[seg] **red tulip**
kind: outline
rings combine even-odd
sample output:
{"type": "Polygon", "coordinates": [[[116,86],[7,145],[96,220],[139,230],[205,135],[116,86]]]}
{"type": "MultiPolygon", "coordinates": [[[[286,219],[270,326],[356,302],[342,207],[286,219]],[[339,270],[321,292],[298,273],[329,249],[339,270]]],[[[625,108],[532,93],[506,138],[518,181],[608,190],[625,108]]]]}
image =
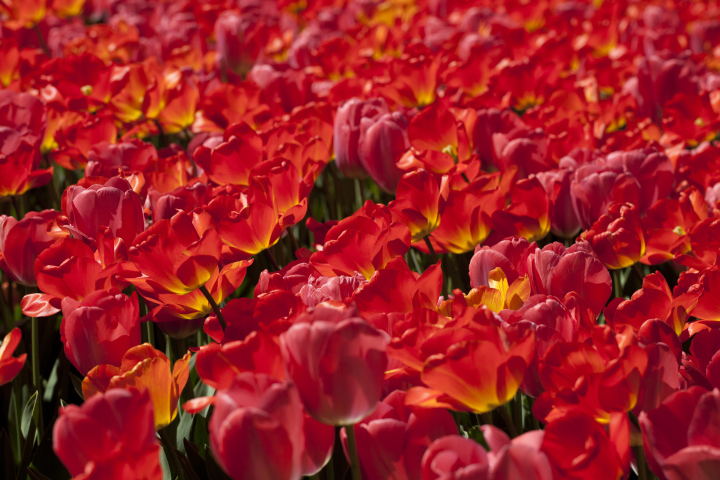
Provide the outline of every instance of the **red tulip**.
{"type": "Polygon", "coordinates": [[[559,169],[538,173],[537,177],[544,187],[549,199],[550,205],[551,232],[563,238],[574,238],[581,229],[580,221],[573,205],[573,200],[571,194],[571,183],[573,175],[572,171],[568,169],[559,169]]]}
{"type": "Polygon", "coordinates": [[[141,340],[138,302],[136,292],[130,297],[123,294],[115,287],[109,290],[99,290],[90,294],[80,301],[67,297],[62,301],[63,317],[60,329],[61,338],[67,358],[84,375],[97,365],[108,364],[120,366],[123,356],[128,349],[140,344],[141,340]]]}
{"type": "Polygon", "coordinates": [[[484,425],[480,427],[485,441],[490,448],[488,455],[490,464],[488,480],[511,480],[515,479],[534,480],[551,480],[553,475],[549,460],[541,448],[544,438],[544,431],[536,430],[525,433],[511,440],[503,431],[491,425],[484,425]]]}
{"type": "Polygon", "coordinates": [[[662,480],[674,480],[687,479],[708,480],[716,477],[720,467],[720,392],[717,388],[710,393],[699,387],[692,387],[688,390],[676,392],[666,399],[660,407],[647,413],[641,413],[639,419],[642,432],[645,452],[651,470],[662,480]]]}
{"type": "Polygon", "coordinates": [[[439,226],[445,206],[448,185],[447,177],[440,177],[421,169],[405,174],[401,179],[397,187],[396,199],[387,206],[398,215],[403,223],[410,229],[413,242],[418,242],[431,233],[439,226]]]}
{"type": "Polygon", "coordinates": [[[546,425],[541,451],[546,454],[553,472],[553,478],[567,478],[591,480],[603,478],[610,479],[618,479],[622,474],[622,468],[614,448],[604,428],[591,417],[581,413],[572,413],[550,422],[546,425]]]}
{"type": "Polygon", "coordinates": [[[211,180],[218,185],[237,185],[248,186],[251,175],[251,170],[263,161],[263,140],[247,123],[242,122],[228,127],[223,136],[223,141],[212,148],[202,145],[197,148],[193,155],[196,162],[200,165],[211,180]]]}
{"type": "Polygon", "coordinates": [[[159,293],[186,294],[192,292],[207,283],[218,268],[221,251],[221,241],[216,231],[211,228],[200,234],[190,215],[180,211],[169,220],[161,220],[155,223],[147,230],[136,237],[128,253],[131,260],[141,275],[128,277],[128,281],[141,288],[159,293]]]}
{"type": "Polygon", "coordinates": [[[623,204],[613,203],[608,208],[608,212],[600,217],[592,226],[578,238],[588,241],[598,258],[610,269],[620,269],[628,267],[636,263],[645,253],[645,236],[638,212],[638,208],[631,204],[623,204]]]}
{"type": "Polygon", "coordinates": [[[100,227],[108,227],[113,236],[121,238],[126,246],[130,246],[137,235],[145,230],[145,223],[142,206],[142,201],[138,194],[134,192],[129,182],[121,177],[112,177],[104,185],[96,184],[86,188],[76,185],[70,186],[63,195],[63,212],[68,218],[68,229],[76,238],[80,238],[89,243],[93,243],[97,237],[100,227]]]}
{"type": "MultiPolygon", "coordinates": [[[[421,474],[421,459],[430,443],[443,436],[457,434],[457,428],[450,414],[446,410],[404,406],[405,392],[396,390],[379,403],[377,409],[354,427],[356,438],[359,461],[363,477],[368,480],[373,479],[419,479],[421,474]]],[[[347,456],[346,431],[344,427],[340,434],[347,456]]]]}
{"type": "Polygon", "coordinates": [[[497,268],[501,268],[510,285],[519,277],[527,275],[527,257],[536,250],[537,244],[528,242],[524,237],[513,237],[501,241],[491,246],[477,246],[470,262],[469,274],[472,288],[483,286],[489,286],[489,273],[497,268]]]}
{"type": "Polygon", "coordinates": [[[612,282],[609,272],[592,251],[587,243],[578,243],[566,249],[562,244],[556,242],[536,251],[528,256],[528,271],[533,293],[538,294],[547,294],[562,298],[569,292],[577,292],[597,316],[602,310],[612,291],[612,282]]]}
{"type": "Polygon", "coordinates": [[[364,117],[360,122],[360,133],[358,145],[358,152],[361,163],[372,179],[384,190],[391,193],[396,190],[398,183],[404,172],[397,167],[396,161],[410,146],[407,134],[408,120],[401,112],[395,112],[384,114],[374,119],[364,117]]]}
{"type": "Polygon", "coordinates": [[[339,105],[334,122],[334,141],[335,158],[338,169],[345,175],[351,178],[367,178],[367,172],[360,159],[359,150],[359,144],[362,123],[366,118],[370,121],[376,121],[380,116],[390,112],[383,98],[363,101],[356,98],[352,98],[339,105]]]}
{"type": "Polygon", "coordinates": [[[113,389],[104,394],[96,395],[81,406],[69,405],[60,409],[60,415],[53,428],[53,450],[74,477],[90,480],[119,480],[131,478],[141,480],[159,480],[163,478],[163,473],[160,463],[160,448],[156,435],[153,420],[153,405],[147,391],[113,389]]]}
{"type": "Polygon", "coordinates": [[[550,231],[549,201],[542,185],[537,178],[520,180],[512,186],[510,193],[510,204],[504,209],[498,209],[492,213],[492,221],[495,228],[501,237],[513,236],[517,235],[526,238],[530,241],[535,241],[544,238],[550,231]]]}
{"type": "Polygon", "coordinates": [[[331,427],[311,424],[316,421],[305,416],[297,389],[292,383],[280,382],[264,375],[247,372],[239,374],[228,389],[218,391],[213,400],[214,409],[210,424],[210,441],[213,452],[223,468],[233,479],[298,480],[302,475],[315,473],[317,466],[304,463],[304,456],[308,450],[324,450],[325,462],[329,457],[328,453],[332,448],[334,437],[331,427]],[[304,466],[310,467],[312,471],[305,471],[304,466]]]}
{"type": "Polygon", "coordinates": [[[489,461],[485,449],[474,440],[457,435],[448,435],[435,440],[428,448],[422,459],[422,480],[484,480],[488,479],[489,461]]]}
{"type": "Polygon", "coordinates": [[[29,212],[19,221],[12,217],[0,216],[0,267],[15,282],[28,286],[35,286],[36,282],[34,274],[34,263],[38,255],[53,244],[56,240],[67,235],[65,231],[61,230],[59,223],[63,221],[58,218],[60,214],[53,210],[45,210],[41,212],[29,212]]]}
{"type": "Polygon", "coordinates": [[[0,347],[0,386],[10,382],[23,368],[27,355],[23,354],[18,357],[12,357],[13,353],[19,344],[22,334],[20,328],[13,328],[4,338],[0,347]]]}
{"type": "Polygon", "coordinates": [[[105,263],[107,259],[93,253],[89,246],[77,239],[67,238],[58,241],[41,253],[35,261],[34,271],[38,286],[43,293],[25,295],[21,303],[23,314],[34,317],[51,315],[60,311],[62,299],[66,297],[76,300],[81,300],[93,292],[116,287],[120,289],[126,287],[127,283],[118,278],[119,268],[119,262],[105,263]]]}
{"type": "Polygon", "coordinates": [[[351,425],[357,423],[374,410],[380,397],[385,369],[388,363],[386,352],[387,341],[381,333],[361,318],[349,317],[341,312],[327,312],[317,308],[281,335],[281,351],[288,375],[296,385],[308,413],[321,422],[332,425],[351,425]]]}
{"type": "Polygon", "coordinates": [[[0,152],[0,190],[0,196],[21,195],[30,189],[46,185],[52,179],[53,167],[43,170],[38,169],[39,163],[39,156],[38,151],[23,140],[15,150],[6,154],[0,152]]]}

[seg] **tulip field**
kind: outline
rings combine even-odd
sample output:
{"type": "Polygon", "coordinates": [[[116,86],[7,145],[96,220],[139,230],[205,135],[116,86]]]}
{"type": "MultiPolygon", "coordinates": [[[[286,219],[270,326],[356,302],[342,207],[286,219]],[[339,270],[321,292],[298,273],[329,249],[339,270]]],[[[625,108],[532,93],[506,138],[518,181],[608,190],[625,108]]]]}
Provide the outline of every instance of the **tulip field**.
{"type": "Polygon", "coordinates": [[[28,480],[720,480],[720,0],[0,0],[0,479],[28,480]]]}

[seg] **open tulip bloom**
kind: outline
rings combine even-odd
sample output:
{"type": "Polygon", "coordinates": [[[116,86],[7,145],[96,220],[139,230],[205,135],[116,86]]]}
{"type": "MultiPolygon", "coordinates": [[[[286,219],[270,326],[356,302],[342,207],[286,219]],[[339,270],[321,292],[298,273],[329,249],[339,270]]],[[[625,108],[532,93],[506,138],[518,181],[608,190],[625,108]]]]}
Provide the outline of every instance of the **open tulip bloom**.
{"type": "Polygon", "coordinates": [[[66,480],[181,479],[314,480],[711,480],[720,478],[720,7],[717,2],[514,0],[0,0],[0,478],[66,480]]]}

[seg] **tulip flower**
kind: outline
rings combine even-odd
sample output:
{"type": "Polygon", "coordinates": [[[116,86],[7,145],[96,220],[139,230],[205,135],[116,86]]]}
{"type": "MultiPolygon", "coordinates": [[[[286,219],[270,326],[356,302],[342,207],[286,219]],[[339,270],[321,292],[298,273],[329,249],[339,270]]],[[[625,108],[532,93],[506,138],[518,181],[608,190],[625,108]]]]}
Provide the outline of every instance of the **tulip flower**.
{"type": "Polygon", "coordinates": [[[211,228],[200,234],[190,216],[184,212],[179,212],[169,220],[161,220],[155,223],[147,230],[136,237],[129,251],[129,257],[140,274],[132,277],[128,276],[127,280],[142,289],[161,293],[184,294],[190,293],[206,284],[218,268],[221,251],[221,241],[216,231],[211,228]]]}
{"type": "Polygon", "coordinates": [[[469,307],[468,324],[444,329],[426,341],[421,350],[426,356],[420,378],[427,387],[413,387],[408,393],[407,404],[450,408],[484,414],[508,402],[515,394],[521,383],[526,370],[535,355],[535,337],[529,329],[522,332],[505,331],[497,326],[491,312],[483,308],[475,312],[469,307]]]}
{"type": "Polygon", "coordinates": [[[512,186],[510,194],[510,204],[504,209],[499,209],[492,213],[492,221],[495,228],[503,237],[517,235],[526,238],[530,241],[535,241],[544,238],[550,230],[549,202],[542,185],[537,178],[521,180],[512,186]]]}
{"type": "Polygon", "coordinates": [[[346,176],[352,178],[367,178],[367,173],[360,159],[358,150],[362,123],[366,118],[371,121],[376,121],[380,116],[390,112],[383,98],[363,101],[356,98],[352,98],[339,105],[334,122],[334,140],[335,158],[338,169],[346,176]]]}
{"type": "Polygon", "coordinates": [[[325,276],[352,275],[357,271],[369,279],[375,271],[386,266],[390,260],[407,252],[411,238],[410,230],[400,222],[396,221],[387,207],[367,201],[363,208],[350,217],[346,218],[328,230],[323,249],[313,254],[310,259],[310,264],[325,276]]]}
{"type": "Polygon", "coordinates": [[[288,375],[296,385],[308,413],[321,422],[331,425],[351,425],[357,423],[374,410],[380,398],[384,372],[388,362],[386,352],[387,340],[380,332],[360,318],[337,312],[325,316],[323,309],[317,308],[280,336],[282,354],[288,375]]]}
{"type": "Polygon", "coordinates": [[[574,238],[581,229],[580,221],[574,208],[571,193],[572,170],[566,169],[558,169],[539,173],[538,172],[537,177],[545,189],[550,203],[550,209],[551,231],[555,234],[563,238],[574,238]]]}
{"type": "MultiPolygon", "coordinates": [[[[385,398],[374,412],[355,426],[359,461],[364,479],[420,478],[421,461],[426,448],[435,440],[446,435],[456,435],[457,427],[447,411],[439,409],[428,409],[417,407],[408,407],[404,406],[405,392],[396,390],[385,398]]],[[[342,428],[340,435],[347,453],[346,429],[342,428]]]]}
{"type": "Polygon", "coordinates": [[[436,440],[429,446],[422,459],[422,480],[454,480],[471,479],[484,480],[488,478],[489,462],[487,454],[484,448],[474,440],[457,435],[447,435],[436,440]]]}
{"type": "Polygon", "coordinates": [[[503,431],[491,425],[484,425],[480,427],[485,441],[490,448],[488,458],[490,467],[488,476],[488,480],[508,480],[518,478],[530,480],[552,480],[553,474],[550,463],[545,453],[540,450],[544,439],[544,431],[536,430],[525,433],[511,440],[503,431]]]}
{"type": "Polygon", "coordinates": [[[25,295],[21,303],[23,313],[32,317],[48,316],[60,311],[62,299],[66,297],[76,300],[81,300],[93,292],[114,287],[121,289],[126,287],[127,283],[118,278],[119,262],[106,263],[104,258],[100,258],[82,240],[71,238],[66,238],[58,241],[41,253],[35,261],[34,272],[38,287],[43,293],[25,295]]]}
{"type": "Polygon", "coordinates": [[[60,327],[61,340],[64,346],[67,358],[84,376],[97,365],[108,364],[119,367],[126,352],[141,343],[141,339],[138,300],[135,292],[129,297],[123,294],[116,288],[108,290],[99,290],[90,294],[80,301],[67,297],[62,302],[63,318],[60,327]]]}
{"type": "Polygon", "coordinates": [[[583,232],[579,239],[588,241],[598,258],[610,269],[620,269],[628,267],[637,262],[645,253],[645,237],[637,208],[631,204],[621,204],[613,203],[608,208],[608,212],[600,217],[589,230],[583,232]]]}
{"type": "Polygon", "coordinates": [[[114,389],[89,399],[81,406],[71,405],[60,408],[60,415],[53,428],[52,441],[53,451],[75,478],[117,480],[132,478],[140,480],[159,480],[164,477],[160,461],[160,448],[153,424],[153,404],[147,391],[114,389]]]}
{"type": "Polygon", "coordinates": [[[616,452],[605,429],[591,417],[580,413],[571,413],[548,423],[545,429],[541,449],[547,456],[553,473],[553,478],[576,478],[580,479],[619,478],[623,472],[616,452]]]}
{"type": "Polygon", "coordinates": [[[263,160],[263,145],[262,138],[246,123],[242,122],[230,126],[224,133],[222,142],[212,148],[202,145],[197,148],[193,154],[195,161],[203,168],[210,179],[219,185],[239,185],[248,186],[251,175],[251,170],[263,160]]]}
{"type": "Polygon", "coordinates": [[[24,366],[27,354],[23,354],[18,357],[12,357],[12,354],[19,344],[22,334],[20,328],[13,328],[4,338],[0,347],[0,386],[10,382],[20,371],[24,366]]]}
{"type": "Polygon", "coordinates": [[[155,428],[159,430],[170,424],[177,414],[178,399],[188,380],[189,370],[190,353],[185,354],[182,358],[176,361],[172,369],[167,356],[146,343],[128,349],[123,356],[119,367],[107,364],[97,366],[88,372],[87,377],[83,380],[82,387],[83,394],[86,400],[113,389],[122,389],[131,390],[136,388],[147,389],[151,401],[155,428]]]}
{"type": "Polygon", "coordinates": [[[410,146],[407,134],[408,120],[401,112],[392,112],[381,115],[375,119],[364,117],[360,122],[360,132],[358,144],[358,153],[360,161],[371,178],[384,190],[391,193],[396,190],[398,183],[404,172],[397,167],[396,161],[410,146]]]}
{"type": "Polygon", "coordinates": [[[12,217],[0,216],[0,267],[15,282],[28,286],[35,286],[36,282],[34,274],[34,263],[39,254],[49,247],[58,239],[68,234],[60,228],[61,220],[58,212],[51,210],[45,210],[41,212],[29,212],[19,221],[12,217]]]}
{"type": "Polygon", "coordinates": [[[527,275],[527,258],[537,247],[535,243],[531,243],[522,237],[512,237],[501,241],[492,246],[482,246],[478,245],[470,262],[469,274],[472,288],[476,288],[480,286],[489,286],[489,273],[499,267],[502,271],[511,285],[518,277],[527,275]]]}
{"type": "Polygon", "coordinates": [[[720,466],[720,432],[717,427],[720,416],[720,392],[717,388],[709,392],[700,387],[692,387],[688,390],[676,392],[666,399],[661,406],[654,410],[641,413],[639,418],[647,461],[653,473],[663,480],[690,478],[701,480],[714,478],[720,466]]]}
{"type": "Polygon", "coordinates": [[[439,225],[445,206],[445,202],[447,194],[447,177],[440,177],[431,174],[422,169],[403,175],[398,185],[396,199],[387,206],[400,217],[402,222],[410,229],[413,242],[418,242],[434,231],[439,225]]]}
{"type": "Polygon", "coordinates": [[[53,172],[53,167],[43,170],[38,169],[39,163],[39,152],[26,142],[22,141],[18,147],[13,151],[7,154],[0,152],[0,192],[0,196],[21,195],[28,190],[46,185],[51,180],[53,172]]]}
{"type": "Polygon", "coordinates": [[[312,475],[328,461],[334,440],[333,429],[306,416],[296,387],[291,383],[278,381],[264,375],[247,372],[237,376],[229,388],[218,391],[212,401],[214,409],[210,424],[210,443],[214,454],[225,471],[234,479],[256,479],[297,480],[304,474],[312,475]],[[314,458],[323,457],[318,468],[308,457],[314,458]]]}
{"type": "Polygon", "coordinates": [[[145,223],[142,206],[142,201],[139,195],[135,193],[127,180],[119,177],[113,177],[103,185],[96,184],[87,188],[77,185],[70,186],[64,193],[63,212],[68,218],[69,225],[66,227],[74,236],[92,244],[97,237],[100,227],[108,227],[113,236],[121,238],[126,246],[130,246],[137,235],[145,230],[145,223]]]}
{"type": "Polygon", "coordinates": [[[601,311],[612,291],[612,281],[608,270],[592,251],[587,243],[578,243],[566,249],[562,244],[556,242],[536,251],[528,256],[527,267],[533,294],[549,294],[563,299],[568,292],[576,291],[592,310],[597,314],[601,311]]]}

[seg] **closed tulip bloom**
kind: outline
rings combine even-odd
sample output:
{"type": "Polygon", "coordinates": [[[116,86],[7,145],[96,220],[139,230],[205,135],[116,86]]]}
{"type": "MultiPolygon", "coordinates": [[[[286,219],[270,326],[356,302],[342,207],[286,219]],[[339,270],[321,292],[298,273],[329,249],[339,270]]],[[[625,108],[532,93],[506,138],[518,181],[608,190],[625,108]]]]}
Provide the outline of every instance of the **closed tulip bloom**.
{"type": "Polygon", "coordinates": [[[229,388],[218,391],[213,400],[214,410],[210,423],[210,441],[213,452],[222,467],[233,479],[254,480],[299,480],[303,474],[312,474],[319,470],[318,465],[307,459],[308,450],[315,450],[319,446],[324,446],[320,469],[327,460],[334,441],[333,428],[321,424],[306,416],[296,387],[291,383],[278,381],[262,374],[246,372],[238,375],[229,388]]]}
{"type": "Polygon", "coordinates": [[[12,217],[0,216],[0,267],[15,282],[28,286],[37,286],[34,271],[34,264],[37,256],[50,246],[59,238],[68,234],[59,228],[58,223],[59,212],[52,210],[45,210],[41,212],[29,212],[19,221],[12,217]]]}
{"type": "Polygon", "coordinates": [[[400,155],[410,148],[410,144],[407,133],[408,119],[400,112],[385,113],[376,119],[364,117],[360,123],[360,134],[358,146],[359,157],[362,164],[369,175],[381,188],[387,192],[393,193],[397,187],[398,183],[404,172],[397,167],[396,162],[400,155]]]}
{"type": "Polygon", "coordinates": [[[347,317],[342,311],[320,316],[321,308],[308,315],[304,320],[297,323],[281,336],[281,349],[287,373],[296,385],[308,413],[321,422],[332,425],[348,425],[355,424],[373,411],[380,399],[384,373],[388,362],[386,352],[387,340],[381,333],[363,319],[356,317],[347,317]]]}
{"type": "Polygon", "coordinates": [[[122,239],[126,246],[131,245],[136,236],[145,229],[142,201],[139,195],[133,191],[132,187],[126,179],[118,177],[112,177],[104,185],[96,184],[87,188],[77,185],[70,186],[65,192],[63,202],[63,211],[68,218],[69,223],[68,230],[76,237],[91,243],[97,238],[99,227],[108,227],[113,236],[122,239]]]}
{"type": "Polygon", "coordinates": [[[138,301],[136,292],[129,297],[120,292],[116,287],[109,290],[97,290],[80,301],[67,297],[62,301],[63,319],[59,330],[67,358],[84,376],[97,365],[108,364],[120,367],[124,353],[130,348],[141,344],[141,338],[138,301]]]}
{"type": "Polygon", "coordinates": [[[512,480],[516,479],[531,480],[552,480],[553,476],[551,467],[548,458],[540,449],[543,442],[544,432],[540,430],[534,430],[523,434],[511,440],[502,430],[491,425],[482,425],[481,429],[485,440],[490,448],[488,455],[490,465],[489,480],[512,480]]]}
{"type": "Polygon", "coordinates": [[[5,336],[0,347],[0,386],[10,382],[20,371],[23,367],[26,359],[26,354],[23,354],[18,357],[11,356],[19,344],[22,334],[20,328],[15,328],[5,336]]]}
{"type": "Polygon", "coordinates": [[[99,365],[91,370],[83,381],[82,389],[85,399],[89,399],[94,396],[112,389],[147,389],[153,406],[154,427],[159,430],[170,424],[176,416],[179,397],[188,380],[189,370],[190,352],[177,360],[172,368],[169,360],[166,355],[155,349],[150,344],[146,343],[129,349],[123,356],[119,367],[108,364],[99,365]]]}
{"type": "Polygon", "coordinates": [[[163,478],[163,473],[160,463],[160,450],[153,423],[153,405],[147,391],[115,389],[89,399],[81,406],[69,405],[60,409],[60,415],[54,426],[52,442],[54,452],[75,478],[87,480],[121,480],[130,478],[140,480],[159,480],[163,478]]]}
{"type": "Polygon", "coordinates": [[[562,244],[556,242],[536,251],[528,256],[527,267],[533,294],[548,294],[560,298],[564,298],[566,294],[573,291],[578,293],[596,315],[601,311],[610,296],[612,289],[612,283],[610,275],[607,269],[594,253],[587,242],[577,243],[566,249],[562,244]]]}
{"type": "Polygon", "coordinates": [[[363,119],[375,120],[382,115],[390,112],[384,98],[372,99],[365,101],[356,98],[352,98],[340,104],[334,122],[334,148],[337,167],[346,176],[352,178],[365,178],[368,174],[360,160],[358,148],[360,137],[360,126],[363,119]]]}

